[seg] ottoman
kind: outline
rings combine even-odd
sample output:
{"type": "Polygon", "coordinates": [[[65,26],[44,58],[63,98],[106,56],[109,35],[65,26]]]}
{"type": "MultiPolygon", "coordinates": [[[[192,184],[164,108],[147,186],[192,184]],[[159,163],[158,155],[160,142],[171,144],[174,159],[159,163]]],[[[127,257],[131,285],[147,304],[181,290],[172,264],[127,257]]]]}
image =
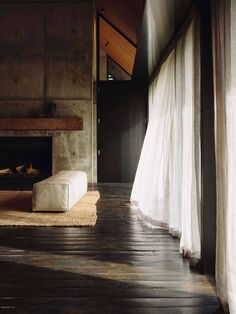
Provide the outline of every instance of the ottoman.
{"type": "Polygon", "coordinates": [[[60,171],[59,173],[35,184],[34,184],[33,188],[32,201],[32,205],[33,211],[46,211],[48,212],[53,211],[58,211],[63,212],[68,210],[74,206],[87,191],[87,176],[85,172],[79,171],[60,171]]]}

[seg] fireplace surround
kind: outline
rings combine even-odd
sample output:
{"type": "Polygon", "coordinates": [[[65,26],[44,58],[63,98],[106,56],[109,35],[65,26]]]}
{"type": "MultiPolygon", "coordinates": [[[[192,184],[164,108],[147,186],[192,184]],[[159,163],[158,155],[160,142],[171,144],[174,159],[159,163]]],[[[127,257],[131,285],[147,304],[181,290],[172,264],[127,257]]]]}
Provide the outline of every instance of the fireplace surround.
{"type": "Polygon", "coordinates": [[[0,190],[32,190],[33,184],[46,178],[52,175],[52,137],[47,136],[43,137],[34,136],[32,137],[20,136],[12,137],[0,137],[0,190]]]}

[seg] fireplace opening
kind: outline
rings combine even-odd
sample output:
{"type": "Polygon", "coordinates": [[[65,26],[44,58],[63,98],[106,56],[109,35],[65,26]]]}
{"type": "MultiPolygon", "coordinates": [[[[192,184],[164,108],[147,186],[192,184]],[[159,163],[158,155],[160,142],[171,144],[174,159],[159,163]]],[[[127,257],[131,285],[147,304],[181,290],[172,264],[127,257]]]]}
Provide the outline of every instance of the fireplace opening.
{"type": "Polygon", "coordinates": [[[32,190],[33,184],[46,178],[52,175],[52,137],[0,137],[0,189],[5,190],[32,190]]]}

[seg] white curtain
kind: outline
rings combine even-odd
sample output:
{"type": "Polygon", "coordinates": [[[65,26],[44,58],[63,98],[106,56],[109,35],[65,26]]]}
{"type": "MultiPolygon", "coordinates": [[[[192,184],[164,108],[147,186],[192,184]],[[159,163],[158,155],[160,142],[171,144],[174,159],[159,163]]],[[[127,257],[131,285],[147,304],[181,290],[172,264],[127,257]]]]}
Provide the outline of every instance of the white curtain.
{"type": "Polygon", "coordinates": [[[183,38],[179,40],[175,48],[162,66],[159,74],[150,86],[149,95],[149,123],[131,195],[131,200],[138,208],[143,218],[153,224],[168,228],[173,235],[181,236],[180,249],[182,254],[200,258],[200,231],[199,227],[200,213],[200,194],[199,181],[200,171],[199,152],[200,148],[199,98],[196,92],[194,75],[197,61],[195,51],[196,24],[192,22],[183,38]]]}
{"type": "Polygon", "coordinates": [[[175,82],[174,78],[175,72],[175,53],[172,52],[162,67],[159,75],[154,81],[150,87],[149,94],[149,122],[136,175],[131,197],[133,203],[135,203],[141,211],[143,216],[150,222],[159,224],[166,227],[169,221],[169,192],[170,188],[169,183],[169,154],[173,116],[173,111],[175,99],[175,82]]]}
{"type": "MultiPolygon", "coordinates": [[[[194,45],[194,38],[195,24],[191,24],[187,33],[184,38],[180,41],[178,45],[182,45],[182,50],[177,47],[176,62],[182,59],[181,66],[182,70],[177,68],[175,72],[182,76],[176,78],[176,95],[180,94],[179,99],[182,116],[182,124],[177,122],[182,130],[181,144],[177,137],[175,142],[179,145],[182,144],[182,149],[180,153],[182,157],[182,162],[180,166],[177,166],[176,172],[182,167],[182,172],[178,176],[179,180],[182,180],[181,191],[182,196],[179,204],[182,218],[181,223],[182,228],[180,244],[180,250],[185,255],[190,255],[193,257],[200,258],[200,210],[201,206],[200,201],[200,108],[199,95],[195,92],[199,90],[195,80],[195,71],[199,66],[199,60],[195,59],[195,49],[197,50],[198,41],[196,41],[196,45],[194,45]]],[[[173,182],[174,186],[179,182],[173,182]]]]}
{"type": "Polygon", "coordinates": [[[214,62],[215,109],[216,120],[215,125],[216,149],[217,192],[217,247],[216,276],[217,290],[224,308],[229,308],[231,314],[236,314],[236,0],[227,1],[215,0],[213,3],[213,40],[214,62]]]}

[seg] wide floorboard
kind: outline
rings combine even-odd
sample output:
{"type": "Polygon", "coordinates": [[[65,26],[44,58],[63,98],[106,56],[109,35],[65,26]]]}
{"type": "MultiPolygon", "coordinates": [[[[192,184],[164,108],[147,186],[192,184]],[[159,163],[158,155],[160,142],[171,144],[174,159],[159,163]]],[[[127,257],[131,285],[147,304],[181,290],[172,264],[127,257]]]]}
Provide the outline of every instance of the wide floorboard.
{"type": "Polygon", "coordinates": [[[0,227],[0,312],[5,313],[58,313],[85,314],[89,313],[114,314],[130,313],[135,314],[178,314],[182,313],[187,314],[221,313],[215,291],[215,283],[213,278],[189,270],[188,260],[182,258],[178,251],[179,241],[169,235],[167,231],[159,229],[151,229],[143,224],[138,218],[136,211],[129,206],[130,185],[123,184],[102,184],[94,186],[90,189],[98,189],[101,196],[97,205],[98,219],[95,227],[85,227],[79,228],[43,227],[0,227]]]}

